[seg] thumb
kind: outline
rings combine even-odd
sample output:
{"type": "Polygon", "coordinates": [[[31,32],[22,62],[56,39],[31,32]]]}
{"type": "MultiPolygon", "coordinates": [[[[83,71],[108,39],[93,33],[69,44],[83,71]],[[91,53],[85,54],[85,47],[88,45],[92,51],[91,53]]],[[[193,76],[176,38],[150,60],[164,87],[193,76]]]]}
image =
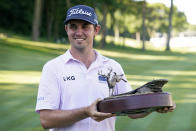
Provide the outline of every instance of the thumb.
{"type": "Polygon", "coordinates": [[[104,99],[99,98],[94,101],[98,102],[102,100],[104,99]]]}
{"type": "Polygon", "coordinates": [[[93,102],[93,105],[98,105],[96,104],[102,100],[103,99],[99,98],[97,99],[93,102]]]}

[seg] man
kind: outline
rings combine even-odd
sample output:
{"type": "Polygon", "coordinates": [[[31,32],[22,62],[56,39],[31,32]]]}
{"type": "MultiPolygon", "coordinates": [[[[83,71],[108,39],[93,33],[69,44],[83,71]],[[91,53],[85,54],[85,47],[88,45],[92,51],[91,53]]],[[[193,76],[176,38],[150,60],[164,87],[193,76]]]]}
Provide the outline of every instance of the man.
{"type": "MultiPolygon", "coordinates": [[[[93,8],[83,5],[79,5],[71,8],[67,11],[67,16],[65,22],[65,29],[68,35],[69,40],[71,45],[70,49],[64,54],[48,62],[44,65],[40,82],[36,107],[36,111],[40,113],[40,120],[43,127],[47,129],[63,131],[115,131],[115,119],[114,114],[98,112],[96,107],[98,102],[102,99],[109,96],[109,91],[107,81],[100,76],[98,72],[101,72],[107,74],[109,70],[107,70],[112,68],[112,71],[118,74],[124,74],[120,64],[113,60],[105,57],[100,54],[93,49],[93,40],[100,30],[100,26],[98,23],[97,17],[93,8]]],[[[131,88],[128,83],[121,81],[116,84],[114,91],[115,94],[129,92],[131,88]]],[[[133,118],[139,118],[144,117],[149,114],[137,114],[129,117],[133,118]]],[[[170,109],[165,109],[160,111],[166,112],[171,111],[170,109]]],[[[127,79],[124,76],[123,79],[127,79]]]]}

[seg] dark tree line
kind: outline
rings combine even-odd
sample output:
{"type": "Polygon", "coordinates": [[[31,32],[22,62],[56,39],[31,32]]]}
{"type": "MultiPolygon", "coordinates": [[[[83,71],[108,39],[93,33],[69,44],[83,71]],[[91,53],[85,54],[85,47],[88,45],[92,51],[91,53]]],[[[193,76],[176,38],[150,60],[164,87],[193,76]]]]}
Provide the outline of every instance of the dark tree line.
{"type": "MultiPolygon", "coordinates": [[[[74,5],[81,4],[92,6],[96,10],[98,17],[100,25],[101,23],[102,29],[100,34],[101,36],[100,47],[104,47],[106,43],[106,36],[109,35],[114,36],[113,44],[117,41],[119,37],[128,37],[138,39],[142,38],[144,42],[154,35],[155,32],[164,33],[168,33],[169,21],[168,23],[170,9],[162,4],[150,4],[144,1],[126,0],[95,0],[87,0],[85,1],[77,0],[72,1],[70,0],[15,0],[0,0],[0,10],[1,16],[0,25],[0,29],[10,30],[11,31],[27,35],[32,35],[32,40],[39,40],[40,37],[44,37],[50,40],[55,40],[60,39],[67,36],[66,35],[63,22],[66,16],[66,12],[68,8],[74,5]]],[[[173,7],[173,18],[176,20],[171,23],[174,31],[177,32],[185,29],[187,24],[185,15],[181,11],[180,13],[174,5],[173,7]]],[[[145,49],[145,44],[143,44],[143,49],[145,49]]]]}

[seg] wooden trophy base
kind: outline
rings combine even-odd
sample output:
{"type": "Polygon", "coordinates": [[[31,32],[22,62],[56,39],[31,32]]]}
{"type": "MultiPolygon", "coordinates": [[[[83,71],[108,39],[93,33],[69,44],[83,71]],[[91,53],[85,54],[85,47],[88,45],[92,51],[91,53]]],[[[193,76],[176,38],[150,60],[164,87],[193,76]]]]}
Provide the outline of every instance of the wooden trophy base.
{"type": "Polygon", "coordinates": [[[141,113],[148,112],[152,112],[158,109],[165,107],[169,107],[173,106],[172,97],[170,93],[164,92],[160,92],[162,93],[152,93],[144,94],[128,95],[111,98],[107,98],[99,102],[97,106],[98,111],[106,113],[113,113],[119,116],[120,115],[124,115],[141,113]]]}

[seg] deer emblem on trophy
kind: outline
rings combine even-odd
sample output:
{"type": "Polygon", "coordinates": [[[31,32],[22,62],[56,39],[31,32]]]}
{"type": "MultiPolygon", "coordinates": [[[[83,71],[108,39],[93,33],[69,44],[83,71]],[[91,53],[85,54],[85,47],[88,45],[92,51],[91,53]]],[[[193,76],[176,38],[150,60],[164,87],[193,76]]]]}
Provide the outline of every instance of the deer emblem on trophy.
{"type": "Polygon", "coordinates": [[[123,78],[124,74],[122,74],[118,75],[116,72],[112,72],[112,68],[108,68],[109,72],[105,75],[106,74],[102,74],[102,71],[98,71],[98,75],[104,77],[107,81],[107,82],[109,89],[109,96],[113,96],[114,92],[114,88],[117,82],[120,82],[122,79],[124,82],[128,82],[124,79],[123,78]]]}

